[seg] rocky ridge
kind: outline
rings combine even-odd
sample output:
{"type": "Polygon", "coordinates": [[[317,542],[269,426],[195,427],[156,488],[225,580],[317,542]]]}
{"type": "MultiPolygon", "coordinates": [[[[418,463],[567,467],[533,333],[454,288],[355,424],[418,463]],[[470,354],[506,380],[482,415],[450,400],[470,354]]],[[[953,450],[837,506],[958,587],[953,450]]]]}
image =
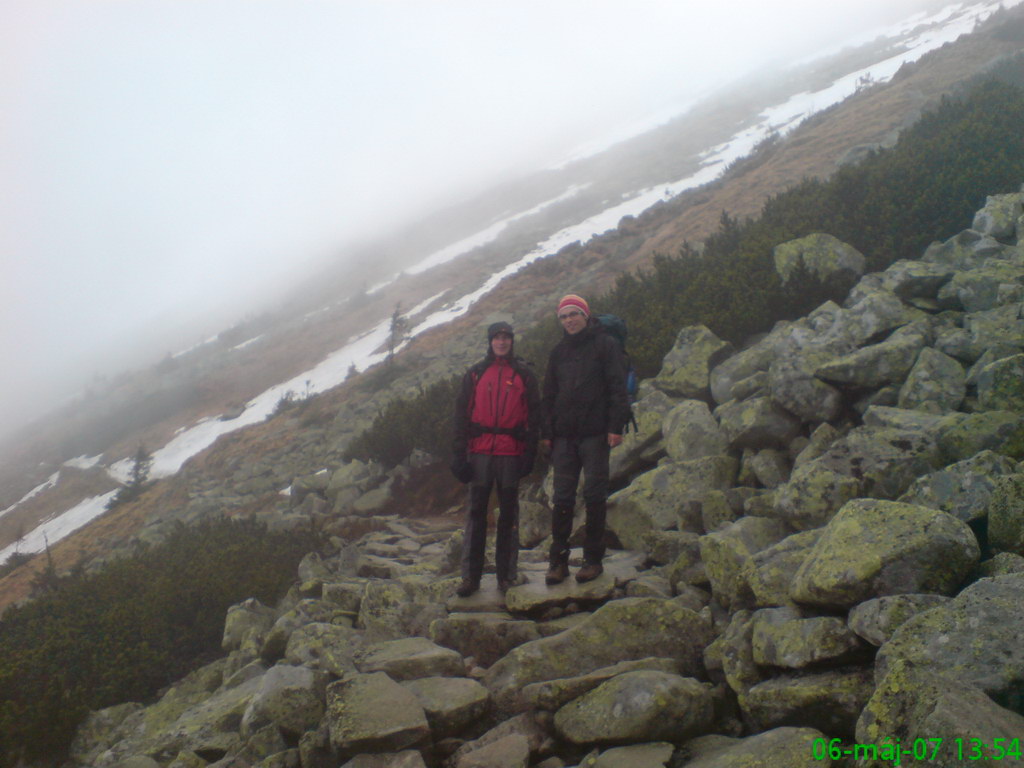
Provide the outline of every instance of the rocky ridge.
{"type": "MultiPolygon", "coordinates": [[[[394,485],[424,457],[391,473],[357,461],[294,479],[291,511],[280,524],[317,524],[331,538],[328,550],[305,557],[289,597],[273,609],[250,599],[228,610],[221,659],[189,675],[150,706],[128,703],[90,714],[74,742],[70,766],[324,768],[447,766],[451,768],[806,766],[852,764],[827,746],[861,744],[860,765],[892,765],[891,742],[943,738],[933,765],[961,765],[952,740],[980,739],[991,757],[997,738],[1009,747],[1024,734],[1024,618],[1024,298],[1024,197],[1024,192],[990,198],[967,231],[881,273],[862,275],[842,306],[828,302],[801,320],[781,324],[737,351],[701,327],[683,328],[659,375],[643,384],[636,410],[639,427],[614,454],[613,472],[624,487],[610,498],[607,572],[593,583],[543,586],[549,482],[523,492],[521,583],[502,595],[489,574],[479,594],[454,598],[462,534],[454,525],[380,514],[394,485]]],[[[799,260],[820,274],[860,272],[863,262],[843,244],[818,236],[780,245],[775,256],[782,276],[799,260]]]]}

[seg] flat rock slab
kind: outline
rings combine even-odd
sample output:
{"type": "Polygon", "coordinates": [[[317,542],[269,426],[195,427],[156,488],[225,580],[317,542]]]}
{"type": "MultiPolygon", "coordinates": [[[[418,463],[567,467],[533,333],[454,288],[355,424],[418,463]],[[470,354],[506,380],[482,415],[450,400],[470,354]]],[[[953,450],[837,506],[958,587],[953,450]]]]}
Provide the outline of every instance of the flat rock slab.
{"type": "Polygon", "coordinates": [[[510,613],[529,614],[553,607],[563,606],[573,602],[593,603],[608,601],[616,589],[639,577],[638,568],[643,564],[644,554],[635,552],[620,552],[607,557],[603,563],[604,573],[592,581],[581,584],[577,583],[572,572],[562,584],[546,585],[543,578],[546,572],[522,571],[527,580],[525,584],[510,588],[505,596],[505,605],[510,613]]]}
{"type": "Polygon", "coordinates": [[[462,656],[454,650],[442,647],[423,637],[412,637],[403,639],[379,643],[368,647],[357,659],[356,666],[363,673],[383,672],[396,681],[412,680],[426,677],[441,676],[455,677],[464,675],[465,671],[462,656]]]}

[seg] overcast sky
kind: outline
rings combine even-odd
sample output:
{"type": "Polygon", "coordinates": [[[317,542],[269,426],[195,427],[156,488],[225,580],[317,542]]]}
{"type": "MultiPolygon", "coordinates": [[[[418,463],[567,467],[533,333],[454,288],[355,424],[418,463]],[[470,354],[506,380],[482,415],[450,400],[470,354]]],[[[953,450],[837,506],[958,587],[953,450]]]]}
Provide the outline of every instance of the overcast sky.
{"type": "Polygon", "coordinates": [[[104,346],[175,318],[259,296],[293,269],[438,204],[472,193],[505,173],[559,162],[574,150],[748,73],[768,62],[818,52],[923,5],[919,0],[717,0],[701,3],[682,0],[338,0],[329,3],[295,0],[0,0],[0,432],[6,431],[55,392],[51,383],[98,371],[104,346]]]}

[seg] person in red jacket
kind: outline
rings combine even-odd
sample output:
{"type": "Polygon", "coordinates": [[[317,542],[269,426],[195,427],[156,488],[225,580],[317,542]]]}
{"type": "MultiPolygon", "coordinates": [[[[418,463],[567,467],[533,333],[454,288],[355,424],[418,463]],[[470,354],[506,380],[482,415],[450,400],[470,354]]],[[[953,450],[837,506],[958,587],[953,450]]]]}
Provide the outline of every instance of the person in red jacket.
{"type": "Polygon", "coordinates": [[[462,598],[479,590],[484,564],[488,503],[492,488],[496,485],[499,509],[496,537],[495,566],[499,590],[503,592],[518,581],[518,481],[532,471],[536,454],[540,414],[539,385],[527,363],[513,354],[514,330],[507,322],[490,324],[487,332],[488,350],[485,359],[470,368],[464,376],[456,402],[452,471],[460,481],[470,483],[468,516],[464,534],[461,564],[462,581],[456,592],[462,598]]]}

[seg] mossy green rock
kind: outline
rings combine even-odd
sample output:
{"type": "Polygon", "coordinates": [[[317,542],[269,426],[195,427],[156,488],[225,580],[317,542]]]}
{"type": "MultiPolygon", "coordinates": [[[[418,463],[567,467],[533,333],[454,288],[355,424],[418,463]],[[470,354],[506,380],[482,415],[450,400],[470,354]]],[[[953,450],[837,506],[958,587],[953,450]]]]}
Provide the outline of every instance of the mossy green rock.
{"type": "Polygon", "coordinates": [[[675,749],[673,744],[665,742],[643,744],[621,747],[616,747],[603,751],[593,764],[593,768],[664,768],[668,766],[675,749]]]}
{"type": "Polygon", "coordinates": [[[649,658],[623,662],[583,675],[530,684],[523,689],[524,700],[533,708],[554,712],[571,701],[580,697],[610,679],[624,673],[642,670],[663,672],[678,675],[680,671],[680,665],[676,660],[663,658],[649,658]]]}
{"type": "Polygon", "coordinates": [[[741,574],[753,596],[753,605],[759,608],[791,605],[790,589],[794,576],[820,537],[823,529],[813,529],[791,535],[772,545],[756,553],[743,565],[741,574]]]}
{"type": "Polygon", "coordinates": [[[489,695],[488,690],[474,680],[466,678],[427,677],[401,683],[403,687],[414,695],[424,710],[435,741],[459,734],[462,730],[485,714],[489,705],[489,695]]]}
{"type": "Polygon", "coordinates": [[[752,651],[754,660],[758,665],[796,669],[827,661],[835,662],[849,658],[866,647],[862,640],[848,628],[846,622],[842,618],[824,616],[803,618],[799,611],[789,607],[763,609],[756,611],[753,616],[752,651]]]}
{"type": "Polygon", "coordinates": [[[878,677],[882,677],[900,660],[920,668],[958,677],[980,688],[1001,704],[1012,704],[1018,709],[1024,705],[1020,698],[1024,683],[1024,647],[1019,640],[1024,634],[1024,573],[980,579],[947,603],[913,617],[900,626],[879,652],[876,662],[878,677]]]}
{"type": "Polygon", "coordinates": [[[997,360],[985,366],[979,373],[977,384],[979,406],[985,410],[1000,410],[1024,412],[1024,354],[1019,354],[997,360]]]}
{"type": "Polygon", "coordinates": [[[734,450],[772,448],[785,449],[793,438],[799,434],[801,427],[801,421],[777,405],[767,396],[760,396],[741,401],[730,401],[718,407],[714,412],[728,441],[730,448],[734,450]]]}
{"type": "Polygon", "coordinates": [[[988,196],[984,206],[976,212],[972,224],[972,229],[986,235],[999,239],[1012,239],[1016,233],[1016,226],[1017,222],[1024,212],[1022,205],[1024,201],[1024,196],[1020,192],[988,196]]]}
{"type": "Polygon", "coordinates": [[[828,234],[822,233],[813,233],[804,237],[786,242],[776,246],[773,250],[775,268],[784,283],[788,281],[798,269],[803,268],[813,275],[824,281],[847,280],[851,282],[863,273],[865,266],[865,258],[856,248],[828,234]]]}
{"type": "Polygon", "coordinates": [[[412,680],[426,677],[441,676],[460,676],[466,674],[461,655],[452,649],[441,647],[425,637],[410,637],[397,640],[383,642],[369,646],[356,658],[356,667],[363,673],[383,672],[396,681],[412,680]]]}
{"type": "Polygon", "coordinates": [[[944,511],[967,523],[986,516],[997,477],[1017,472],[1017,463],[1006,457],[991,451],[984,452],[917,479],[898,500],[905,503],[916,504],[944,511]]]}
{"type": "Polygon", "coordinates": [[[249,703],[242,720],[242,735],[251,734],[268,725],[274,725],[283,733],[296,737],[317,726],[324,712],[324,699],[325,675],[302,666],[276,665],[262,676],[260,687],[249,703]]]}
{"type": "Polygon", "coordinates": [[[654,598],[625,598],[608,603],[578,624],[563,632],[518,646],[488,669],[483,682],[491,691],[500,710],[506,712],[522,711],[521,689],[530,683],[580,675],[626,660],[662,656],[680,660],[682,674],[701,677],[704,673],[702,658],[703,649],[713,639],[713,631],[708,619],[685,607],[679,601],[654,598]]]}
{"type": "Polygon", "coordinates": [[[751,687],[762,681],[764,675],[753,660],[752,642],[753,626],[752,612],[745,610],[741,610],[734,613],[726,629],[705,651],[706,664],[709,669],[720,668],[730,688],[737,694],[743,694],[751,687]]]}
{"type": "Polygon", "coordinates": [[[898,404],[900,408],[915,409],[935,413],[956,410],[962,403],[966,393],[966,376],[964,368],[957,360],[930,347],[925,347],[920,352],[914,365],[899,391],[898,404]]]}
{"type": "Polygon", "coordinates": [[[680,330],[673,347],[664,358],[661,371],[651,383],[655,388],[673,397],[694,398],[705,396],[708,391],[710,370],[731,353],[732,345],[720,339],[704,326],[689,326],[680,330]]]}
{"type": "Polygon", "coordinates": [[[880,646],[889,639],[898,627],[917,614],[948,602],[950,598],[942,595],[926,594],[906,594],[874,598],[858,605],[849,612],[848,621],[850,628],[859,636],[876,646],[880,646]]]}
{"type": "Polygon", "coordinates": [[[744,568],[754,555],[786,537],[789,531],[782,521],[760,517],[745,517],[719,530],[701,537],[700,542],[701,559],[713,593],[720,604],[730,610],[745,607],[753,601],[744,574],[744,568]]]}
{"type": "Polygon", "coordinates": [[[727,440],[706,403],[699,400],[685,400],[673,407],[664,417],[661,428],[664,438],[664,447],[668,457],[674,461],[682,461],[726,454],[728,446],[727,440]]]}
{"type": "Polygon", "coordinates": [[[821,537],[795,576],[790,596],[797,602],[834,608],[851,606],[874,597],[895,594],[930,592],[947,595],[955,590],[978,561],[979,547],[972,531],[965,523],[944,512],[902,503],[870,499],[858,499],[847,503],[826,527],[821,537]]]}
{"type": "Polygon", "coordinates": [[[355,670],[353,656],[360,646],[360,636],[358,632],[349,627],[323,623],[312,623],[299,628],[292,633],[285,651],[285,658],[290,664],[303,665],[328,672],[338,677],[355,670]]]}
{"type": "MultiPolygon", "coordinates": [[[[974,754],[972,738],[986,745],[993,744],[995,739],[1019,739],[1024,732],[1024,716],[1000,706],[978,687],[957,676],[932,667],[924,669],[913,663],[900,661],[889,666],[858,719],[855,737],[858,743],[880,745],[899,741],[903,745],[912,744],[915,739],[943,739],[941,750],[936,753],[937,759],[929,764],[949,768],[959,768],[965,764],[965,758],[974,754]],[[955,739],[963,739],[963,755],[957,752],[955,739]]],[[[995,756],[990,749],[980,749],[976,758],[986,760],[995,756]]],[[[871,766],[892,765],[891,761],[879,762],[871,766]]]]}
{"type": "Polygon", "coordinates": [[[874,690],[873,670],[870,666],[836,669],[810,674],[787,674],[772,678],[756,685],[740,697],[740,705],[747,719],[760,731],[781,726],[802,726],[815,728],[834,736],[853,737],[857,719],[874,690]]]}
{"type": "Polygon", "coordinates": [[[978,413],[950,413],[941,418],[938,424],[937,440],[943,462],[948,464],[970,458],[986,450],[990,450],[1016,460],[1024,459],[1024,414],[1003,410],[994,410],[978,413]]]}
{"type": "Polygon", "coordinates": [[[989,544],[995,551],[1024,555],[1024,473],[1006,476],[996,479],[989,508],[988,523],[989,544]]]}
{"type": "Polygon", "coordinates": [[[439,645],[453,649],[465,657],[473,657],[481,667],[488,667],[515,647],[541,637],[535,622],[515,619],[508,613],[486,613],[452,613],[448,617],[431,622],[429,629],[430,639],[439,645]]]}
{"type": "Polygon", "coordinates": [[[623,435],[623,443],[611,452],[609,466],[612,481],[624,478],[654,464],[665,455],[665,450],[662,427],[665,415],[676,405],[676,401],[660,391],[652,390],[637,401],[633,406],[633,413],[637,423],[637,429],[631,429],[623,435]]]}
{"type": "Polygon", "coordinates": [[[717,736],[711,736],[694,739],[683,747],[684,755],[693,755],[693,759],[682,764],[687,768],[825,768],[833,764],[827,753],[821,760],[815,757],[814,747],[816,743],[828,738],[820,730],[810,728],[781,727],[742,739],[729,739],[717,736]]]}
{"type": "Polygon", "coordinates": [[[925,343],[925,336],[921,333],[902,333],[898,331],[885,341],[863,347],[851,353],[834,358],[820,365],[815,371],[815,375],[827,382],[872,389],[892,384],[901,384],[910,372],[919,353],[925,343]]]}
{"type": "Polygon", "coordinates": [[[325,718],[334,750],[342,757],[351,757],[364,752],[395,752],[424,742],[430,737],[430,730],[424,710],[414,695],[381,671],[370,674],[357,674],[331,684],[327,689],[327,708],[325,718]]]}
{"type": "Polygon", "coordinates": [[[625,673],[611,679],[559,709],[554,718],[555,730],[561,738],[578,745],[629,743],[668,740],[681,740],[704,733],[711,727],[714,715],[714,706],[709,686],[694,679],[657,671],[645,670],[625,673]]]}
{"type": "Polygon", "coordinates": [[[960,307],[969,312],[979,312],[993,309],[1001,305],[1001,286],[1019,284],[1024,281],[1024,265],[1005,259],[990,259],[976,269],[959,272],[939,291],[938,298],[944,307],[960,307]]]}

